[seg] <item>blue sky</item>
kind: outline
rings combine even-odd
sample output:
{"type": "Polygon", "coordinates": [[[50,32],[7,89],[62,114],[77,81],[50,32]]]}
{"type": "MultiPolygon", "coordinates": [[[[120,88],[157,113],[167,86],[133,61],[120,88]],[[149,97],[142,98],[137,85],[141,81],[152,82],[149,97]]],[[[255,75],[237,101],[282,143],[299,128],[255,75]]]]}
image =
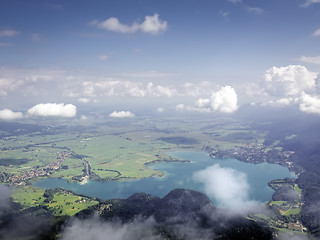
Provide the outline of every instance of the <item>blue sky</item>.
{"type": "Polygon", "coordinates": [[[120,98],[150,98],[154,101],[164,98],[172,99],[174,103],[181,101],[184,110],[199,110],[198,99],[207,99],[211,106],[204,111],[214,111],[212,100],[224,94],[222,87],[231,86],[236,92],[237,107],[244,103],[285,101],[301,105],[302,93],[308,94],[318,104],[318,79],[317,75],[320,71],[320,0],[182,0],[160,1],[147,0],[87,1],[82,0],[50,1],[1,0],[0,6],[0,101],[0,109],[9,109],[15,112],[38,103],[91,104],[103,105],[120,98]],[[273,73],[273,85],[286,83],[288,87],[292,87],[289,82],[312,82],[299,90],[296,96],[288,95],[276,96],[267,90],[275,87],[266,86],[265,73],[273,67],[277,67],[273,73]],[[264,99],[259,99],[249,92],[261,93],[264,99]],[[289,74],[292,79],[287,81],[283,71],[289,74]],[[185,107],[188,102],[195,102],[193,106],[185,107]],[[279,70],[284,80],[279,79],[279,70]],[[303,74],[307,79],[300,79],[303,74]]]}

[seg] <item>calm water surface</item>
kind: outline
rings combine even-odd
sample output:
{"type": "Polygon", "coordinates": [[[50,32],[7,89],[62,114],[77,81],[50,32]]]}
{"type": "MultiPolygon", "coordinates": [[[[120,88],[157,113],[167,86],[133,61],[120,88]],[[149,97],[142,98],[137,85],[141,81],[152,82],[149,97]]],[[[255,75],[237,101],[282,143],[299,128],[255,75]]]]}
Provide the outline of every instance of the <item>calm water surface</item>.
{"type": "MultiPolygon", "coordinates": [[[[215,164],[219,164],[222,168],[232,168],[247,175],[250,186],[250,199],[262,202],[266,202],[270,200],[274,191],[268,187],[268,182],[274,179],[296,176],[286,168],[275,164],[261,163],[263,164],[253,164],[247,163],[234,159],[213,159],[203,152],[173,152],[167,154],[179,159],[190,160],[192,163],[159,163],[148,166],[165,172],[165,176],[160,178],[149,178],[140,180],[128,181],[113,181],[109,182],[91,181],[83,185],[76,183],[70,183],[63,179],[53,178],[49,178],[34,182],[34,186],[47,189],[62,188],[81,194],[96,197],[103,199],[126,198],[137,192],[145,192],[156,196],[163,197],[171,190],[177,188],[186,188],[204,192],[204,184],[193,180],[193,176],[194,172],[204,169],[215,164]]],[[[211,199],[214,204],[216,199],[211,199]]]]}

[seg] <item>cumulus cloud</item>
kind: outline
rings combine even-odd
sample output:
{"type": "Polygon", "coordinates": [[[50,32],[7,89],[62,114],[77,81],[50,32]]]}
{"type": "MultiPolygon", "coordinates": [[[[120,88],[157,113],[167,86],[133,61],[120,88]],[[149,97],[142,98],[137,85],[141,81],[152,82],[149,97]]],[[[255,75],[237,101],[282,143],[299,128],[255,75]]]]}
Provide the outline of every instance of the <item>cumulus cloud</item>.
{"type": "Polygon", "coordinates": [[[312,90],[315,86],[315,81],[317,77],[317,73],[308,71],[306,67],[299,65],[290,65],[286,67],[273,67],[269,69],[265,72],[264,79],[264,83],[266,92],[272,96],[281,97],[290,97],[299,96],[303,91],[312,90]]]}
{"type": "Polygon", "coordinates": [[[311,113],[315,113],[320,114],[320,98],[316,96],[312,96],[303,92],[301,95],[300,100],[299,110],[304,112],[311,113]]]}
{"type": "Polygon", "coordinates": [[[0,119],[5,120],[10,120],[21,119],[23,116],[24,115],[20,112],[13,112],[13,111],[9,109],[5,109],[0,111],[0,119]]]}
{"type": "MultiPolygon", "coordinates": [[[[298,60],[302,62],[316,64],[320,64],[320,56],[301,56],[298,60]]],[[[320,32],[319,30],[319,34],[320,36],[320,32]]]]}
{"type": "Polygon", "coordinates": [[[219,112],[230,113],[234,112],[238,109],[237,100],[237,95],[234,89],[230,86],[221,87],[220,91],[214,92],[212,93],[211,98],[201,98],[196,101],[194,105],[195,106],[186,106],[182,104],[177,105],[176,108],[178,110],[187,110],[191,111],[208,112],[219,112]]]}
{"type": "Polygon", "coordinates": [[[215,92],[212,94],[210,99],[199,98],[195,104],[198,108],[209,111],[216,111],[228,113],[232,113],[238,109],[237,100],[237,95],[234,89],[230,86],[224,86],[226,87],[222,87],[219,91],[215,92]]]}
{"type": "Polygon", "coordinates": [[[163,21],[159,19],[159,14],[155,13],[154,14],[153,16],[145,16],[145,18],[143,22],[139,24],[139,23],[134,22],[134,23],[130,25],[122,24],[117,18],[113,17],[101,22],[97,21],[93,21],[91,24],[96,26],[99,28],[111,31],[123,33],[134,33],[138,31],[140,31],[153,34],[157,34],[161,32],[164,32],[167,28],[167,21],[163,21]]]}
{"type": "Polygon", "coordinates": [[[135,116],[134,114],[129,111],[118,111],[120,112],[115,111],[113,112],[110,114],[109,113],[109,117],[118,118],[131,118],[135,116]]]}
{"type": "Polygon", "coordinates": [[[235,91],[232,87],[228,86],[224,86],[226,87],[222,87],[218,92],[212,94],[211,99],[211,108],[215,111],[217,111],[229,113],[236,111],[238,109],[237,102],[237,95],[235,91]]]}
{"type": "Polygon", "coordinates": [[[59,104],[55,103],[48,103],[44,104],[38,104],[34,106],[28,110],[28,114],[33,116],[50,117],[73,117],[75,116],[77,111],[76,106],[75,106],[71,104],[66,104],[66,105],[63,103],[59,104]]]}
{"type": "Polygon", "coordinates": [[[308,7],[313,4],[318,3],[320,3],[320,0],[305,0],[307,1],[299,6],[304,7],[308,7]]]}
{"type": "Polygon", "coordinates": [[[203,170],[195,172],[193,176],[194,180],[203,183],[205,192],[208,196],[213,197],[217,202],[219,207],[232,208],[245,208],[259,204],[256,201],[250,200],[249,193],[250,189],[250,185],[248,184],[247,175],[244,173],[231,168],[222,168],[220,165],[216,164],[203,170]]]}

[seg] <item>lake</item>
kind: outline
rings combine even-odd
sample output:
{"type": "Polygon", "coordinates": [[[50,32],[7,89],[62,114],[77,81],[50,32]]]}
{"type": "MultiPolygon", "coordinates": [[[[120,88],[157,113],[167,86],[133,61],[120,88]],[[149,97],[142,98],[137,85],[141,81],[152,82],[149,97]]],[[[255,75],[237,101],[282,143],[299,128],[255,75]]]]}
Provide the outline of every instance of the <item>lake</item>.
{"type": "MultiPolygon", "coordinates": [[[[174,188],[182,188],[191,189],[206,193],[205,185],[202,181],[197,181],[194,177],[194,173],[205,169],[216,164],[223,169],[233,169],[232,171],[246,176],[247,181],[250,188],[248,191],[248,199],[260,202],[267,202],[272,198],[273,190],[267,186],[270,180],[288,177],[297,177],[286,168],[275,164],[264,163],[258,164],[245,163],[235,159],[216,159],[210,158],[205,152],[173,152],[167,154],[179,159],[192,161],[190,163],[178,162],[166,162],[149,165],[149,167],[163,171],[166,174],[160,178],[151,178],[129,181],[112,181],[108,182],[90,181],[83,185],[76,183],[70,183],[63,179],[53,178],[49,178],[32,183],[34,186],[47,189],[62,188],[81,194],[96,197],[102,199],[126,198],[137,192],[144,192],[156,196],[163,197],[174,188]]],[[[217,199],[209,195],[214,204],[217,204],[217,199]]]]}

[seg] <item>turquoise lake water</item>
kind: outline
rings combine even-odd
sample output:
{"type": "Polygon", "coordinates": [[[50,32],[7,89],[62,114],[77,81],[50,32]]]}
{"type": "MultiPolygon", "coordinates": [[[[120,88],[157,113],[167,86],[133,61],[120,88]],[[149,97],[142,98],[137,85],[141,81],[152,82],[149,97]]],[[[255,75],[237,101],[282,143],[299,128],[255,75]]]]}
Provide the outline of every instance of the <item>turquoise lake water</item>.
{"type": "MultiPolygon", "coordinates": [[[[96,197],[102,199],[126,198],[137,192],[144,192],[156,196],[163,197],[174,188],[183,188],[196,190],[205,193],[204,184],[195,180],[193,174],[198,171],[206,168],[215,164],[219,164],[223,168],[231,168],[246,174],[250,186],[249,199],[261,202],[266,202],[270,200],[274,191],[268,187],[268,182],[274,179],[289,177],[297,177],[286,168],[275,164],[264,163],[260,164],[253,164],[247,163],[234,159],[213,159],[203,152],[173,152],[167,154],[176,158],[191,161],[191,163],[181,163],[177,162],[167,163],[166,162],[153,164],[151,167],[165,172],[164,177],[158,178],[152,178],[130,181],[113,181],[109,182],[91,181],[83,185],[76,183],[70,183],[63,179],[53,178],[49,178],[35,182],[33,185],[40,188],[52,189],[57,188],[63,188],[81,194],[96,197]]],[[[211,197],[212,202],[216,204],[216,200],[211,197]]]]}

